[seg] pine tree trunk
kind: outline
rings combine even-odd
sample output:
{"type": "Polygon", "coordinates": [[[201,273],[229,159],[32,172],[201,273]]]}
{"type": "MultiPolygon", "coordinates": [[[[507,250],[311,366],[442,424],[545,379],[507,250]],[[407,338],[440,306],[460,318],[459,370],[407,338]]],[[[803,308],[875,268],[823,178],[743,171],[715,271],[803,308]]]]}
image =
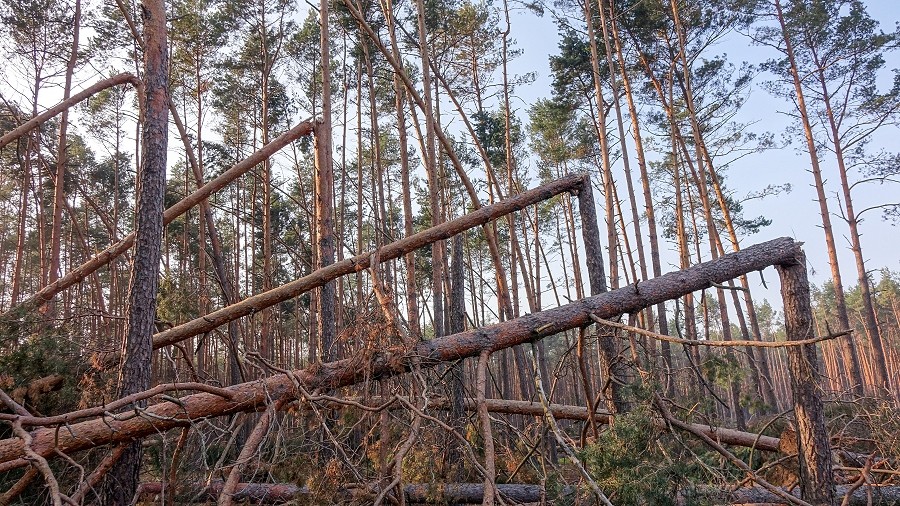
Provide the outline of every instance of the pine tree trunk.
{"type": "MultiPolygon", "coordinates": [[[[418,38],[422,67],[424,96],[425,144],[424,160],[428,177],[429,201],[429,209],[431,214],[432,226],[438,226],[443,220],[442,211],[440,203],[440,180],[435,147],[435,133],[432,96],[432,85],[430,65],[430,58],[425,23],[426,14],[423,0],[416,0],[418,27],[418,38]]],[[[444,335],[443,286],[443,271],[444,263],[442,242],[432,243],[432,278],[433,318],[434,335],[438,337],[444,335]]]]}
{"type": "MultiPolygon", "coordinates": [[[[129,290],[126,335],[123,344],[123,360],[117,394],[119,398],[149,389],[151,377],[152,337],[155,330],[156,302],[159,280],[166,174],[169,92],[166,14],[164,2],[160,0],[143,0],[141,9],[144,23],[144,55],[145,109],[142,144],[143,151],[136,208],[135,249],[133,257],[129,290]]],[[[104,504],[117,506],[130,504],[137,489],[143,451],[140,439],[130,444],[107,477],[103,490],[104,504]]]]}
{"type": "MultiPolygon", "coordinates": [[[[801,497],[813,505],[832,506],[835,501],[830,442],[826,429],[824,407],[820,396],[821,382],[815,344],[795,346],[787,348],[799,445],[800,479],[801,497]]],[[[804,340],[814,337],[809,285],[804,256],[800,251],[795,263],[778,265],[784,303],[785,327],[788,340],[804,340]]]]}
{"type": "MultiPolygon", "coordinates": [[[[65,178],[67,159],[67,147],[68,109],[62,112],[59,127],[59,138],[57,149],[56,171],[54,185],[54,200],[50,242],[51,247],[48,283],[56,282],[60,274],[60,266],[62,223],[62,213],[65,206],[65,178]]],[[[73,21],[73,42],[69,60],[67,64],[63,92],[63,100],[69,99],[71,95],[72,78],[78,57],[78,43],[81,20],[81,0],[76,0],[73,21]]],[[[51,318],[55,315],[56,310],[54,301],[51,301],[47,311],[51,318]]]]}
{"type": "MultiPolygon", "coordinates": [[[[828,256],[831,270],[837,315],[841,330],[851,329],[847,311],[843,286],[827,200],[818,154],[806,105],[803,90],[794,55],[793,44],[784,19],[780,0],[775,0],[776,13],[780,24],[785,44],[785,50],[795,90],[797,107],[801,120],[811,161],[811,169],[817,194],[828,256]]],[[[841,339],[844,364],[848,369],[851,383],[850,387],[854,394],[860,396],[864,394],[864,387],[856,345],[853,338],[841,339]]]]}
{"type": "Polygon", "coordinates": [[[825,107],[825,114],[828,119],[832,140],[837,161],[846,214],[845,219],[849,227],[851,246],[857,269],[857,277],[863,305],[863,323],[872,345],[874,368],[874,385],[878,390],[890,391],[891,386],[887,369],[884,348],[873,302],[869,279],[861,246],[859,227],[859,220],[854,210],[851,192],[842,144],[823,68],[817,61],[817,75],[822,88],[825,107]]]}
{"type": "Polygon", "coordinates": [[[600,148],[602,175],[605,202],[607,234],[609,257],[609,276],[611,289],[619,288],[618,263],[618,238],[615,228],[615,213],[613,195],[613,188],[614,184],[611,167],[608,136],[606,130],[606,103],[603,96],[599,67],[600,56],[598,52],[591,4],[590,0],[585,0],[584,9],[591,55],[592,72],[597,110],[597,117],[595,122],[600,148]]]}
{"type": "MultiPolygon", "coordinates": [[[[318,268],[326,267],[334,263],[333,190],[333,181],[332,140],[330,67],[329,0],[320,0],[320,32],[322,83],[322,98],[321,119],[315,129],[316,195],[318,268]]],[[[318,322],[320,357],[323,362],[333,360],[336,335],[335,316],[335,282],[332,280],[322,285],[319,291],[319,309],[318,322]]]]}

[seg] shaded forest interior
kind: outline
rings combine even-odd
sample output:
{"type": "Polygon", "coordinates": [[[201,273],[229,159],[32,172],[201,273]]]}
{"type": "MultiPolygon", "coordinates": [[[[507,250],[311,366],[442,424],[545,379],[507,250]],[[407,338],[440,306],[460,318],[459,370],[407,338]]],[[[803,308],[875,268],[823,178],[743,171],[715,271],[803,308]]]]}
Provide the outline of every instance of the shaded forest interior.
{"type": "Polygon", "coordinates": [[[854,200],[869,185],[897,185],[900,156],[877,142],[900,121],[900,77],[886,84],[900,31],[885,33],[857,0],[604,0],[542,4],[321,0],[302,21],[298,5],[282,0],[247,2],[0,0],[3,46],[11,62],[0,74],[0,384],[0,505],[263,504],[695,504],[900,505],[900,276],[885,267],[877,283],[863,253],[862,215],[896,220],[900,209],[890,195],[854,200]],[[829,281],[815,287],[808,257],[822,248],[790,238],[756,239],[773,220],[745,217],[746,201],[785,196],[777,181],[758,192],[729,187],[728,172],[746,155],[768,156],[779,142],[734,120],[762,72],[772,77],[762,86],[784,101],[815,195],[817,222],[802,224],[824,235],[829,281]],[[515,114],[516,88],[531,80],[507,68],[518,55],[511,27],[523,9],[535,16],[551,11],[561,33],[557,54],[551,55],[552,97],[529,104],[527,126],[515,114]],[[724,37],[739,35],[774,54],[762,66],[739,68],[712,48],[724,37]],[[843,286],[841,237],[848,243],[858,285],[843,286]]]}

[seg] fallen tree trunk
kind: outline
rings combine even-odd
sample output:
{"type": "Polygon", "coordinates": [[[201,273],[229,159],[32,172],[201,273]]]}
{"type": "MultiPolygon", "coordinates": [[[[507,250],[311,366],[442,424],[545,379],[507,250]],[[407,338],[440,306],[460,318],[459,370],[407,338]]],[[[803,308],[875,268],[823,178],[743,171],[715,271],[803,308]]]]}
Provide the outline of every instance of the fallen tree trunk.
{"type": "MultiPolygon", "coordinates": [[[[403,487],[405,499],[408,503],[431,504],[481,504],[484,492],[484,483],[440,483],[426,484],[408,484],[403,487]]],[[[299,498],[308,497],[312,494],[308,488],[286,483],[267,484],[253,483],[239,483],[232,497],[235,500],[251,501],[255,503],[272,504],[284,503],[299,498]]],[[[205,502],[216,499],[220,495],[223,488],[223,481],[216,481],[208,485],[180,485],[175,492],[176,502],[205,502]]],[[[516,503],[536,503],[541,501],[544,494],[543,486],[528,484],[497,484],[498,492],[507,500],[516,503]]],[[[378,486],[356,485],[349,485],[332,498],[335,502],[364,500],[378,492],[378,486]]],[[[163,494],[164,485],[158,481],[141,484],[140,493],[146,500],[163,494]]]]}
{"type": "MultiPolygon", "coordinates": [[[[169,223],[234,180],[262,162],[291,142],[312,132],[313,122],[307,121],[297,125],[249,156],[165,210],[163,217],[164,225],[169,223]]],[[[108,264],[133,246],[136,235],[132,233],[95,256],[37,292],[29,298],[0,315],[0,319],[16,318],[43,305],[60,292],[82,280],[102,267],[108,264]]]]}
{"type": "MultiPolygon", "coordinates": [[[[434,367],[440,363],[475,356],[485,350],[493,352],[590,324],[592,314],[605,318],[636,311],[768,266],[792,261],[801,249],[792,238],[780,238],[745,249],[696,266],[549,310],[535,313],[501,323],[423,342],[408,350],[396,348],[359,354],[351,358],[322,364],[314,364],[290,374],[281,374],[258,381],[244,383],[226,388],[231,398],[213,393],[200,393],[156,404],[126,417],[106,417],[67,425],[58,429],[46,428],[33,431],[31,449],[42,456],[55,455],[57,449],[65,453],[113,443],[131,440],[176,427],[188,425],[199,419],[245,411],[256,411],[279,399],[295,399],[300,394],[294,386],[295,379],[308,389],[336,389],[369,380],[405,373],[416,360],[421,368],[434,367]]],[[[0,470],[26,465],[24,442],[18,438],[0,440],[0,470]]]]}
{"type": "MultiPolygon", "coordinates": [[[[214,329],[229,322],[290,299],[345,275],[370,268],[372,252],[366,252],[319,269],[303,277],[271,290],[249,297],[238,303],[218,310],[154,335],[153,341],[154,349],[173,344],[188,338],[214,329]]],[[[565,192],[578,190],[583,184],[583,175],[573,174],[542,185],[495,204],[482,207],[459,218],[449,221],[383,246],[378,251],[379,262],[385,262],[399,258],[405,254],[438,241],[443,240],[506,215],[551,198],[565,192]]],[[[114,355],[105,362],[109,364],[117,359],[114,355]]]]}
{"type": "MultiPolygon", "coordinates": [[[[232,496],[235,501],[250,501],[257,504],[276,504],[288,502],[296,498],[309,495],[308,488],[288,483],[269,484],[265,483],[238,483],[232,496]]],[[[166,493],[175,493],[175,501],[180,503],[191,502],[205,503],[218,497],[223,489],[224,481],[218,480],[206,486],[200,485],[178,485],[177,489],[170,488],[166,493]]],[[[144,500],[149,500],[164,493],[163,482],[148,482],[140,485],[139,492],[144,500]]]]}
{"type": "MultiPolygon", "coordinates": [[[[849,506],[866,506],[870,504],[877,506],[895,506],[900,505],[900,486],[863,486],[855,488],[849,485],[837,485],[835,489],[835,500],[849,506]],[[869,494],[871,494],[871,503],[869,503],[869,494]],[[846,499],[849,491],[850,497],[846,499]]],[[[740,488],[729,492],[706,490],[700,494],[712,498],[719,498],[717,504],[786,504],[785,500],[760,486],[740,488]]],[[[794,489],[790,493],[799,499],[799,489],[794,489]]]]}
{"type": "MultiPolygon", "coordinates": [[[[439,504],[481,504],[484,496],[484,483],[449,483],[447,484],[409,484],[404,486],[404,494],[407,501],[414,503],[439,504]]],[[[496,484],[497,491],[504,499],[516,503],[539,503],[544,495],[543,487],[539,485],[517,484],[496,484]]]]}
{"type": "Polygon", "coordinates": [[[129,73],[121,73],[98,82],[69,98],[57,104],[0,137],[0,148],[3,147],[66,110],[97,93],[106,89],[123,84],[131,84],[141,93],[143,84],[137,77],[129,73]]]}

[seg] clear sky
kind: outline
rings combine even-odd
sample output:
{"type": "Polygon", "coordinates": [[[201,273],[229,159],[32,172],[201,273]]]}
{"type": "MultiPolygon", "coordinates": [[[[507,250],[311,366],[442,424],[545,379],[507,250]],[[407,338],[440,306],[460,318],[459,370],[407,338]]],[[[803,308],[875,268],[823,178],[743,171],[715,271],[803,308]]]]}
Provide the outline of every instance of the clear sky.
{"type": "MultiPolygon", "coordinates": [[[[804,242],[813,281],[818,284],[830,278],[827,256],[812,176],[808,171],[809,161],[804,139],[796,138],[787,148],[753,155],[735,164],[728,173],[728,183],[738,197],[760,190],[768,185],[790,183],[793,191],[777,196],[745,202],[745,215],[749,217],[764,215],[774,222],[756,235],[744,238],[742,244],[747,245],[782,236],[789,236],[804,242]]],[[[535,82],[516,91],[520,99],[514,103],[522,120],[527,122],[527,106],[539,98],[550,96],[550,75],[547,58],[557,51],[558,37],[555,24],[549,15],[539,18],[529,11],[519,11],[512,19],[513,36],[524,53],[510,68],[514,73],[537,71],[538,77],[535,82]]],[[[886,267],[900,272],[900,228],[882,220],[878,210],[864,216],[861,225],[863,250],[870,270],[886,267]]],[[[791,105],[770,95],[760,84],[756,84],[737,120],[753,124],[748,128],[759,133],[769,131],[781,138],[789,119],[781,111],[787,111],[791,105]]],[[[751,45],[750,39],[734,33],[714,49],[714,53],[724,53],[737,65],[744,60],[757,64],[773,55],[765,48],[751,45]]],[[[854,204],[857,210],[876,204],[900,201],[900,184],[861,186],[854,190],[854,204]]],[[[846,224],[837,216],[832,216],[845,286],[856,286],[856,270],[849,244],[846,224]]],[[[893,31],[900,20],[900,0],[867,0],[866,4],[870,15],[881,22],[882,31],[893,31]]],[[[900,132],[896,127],[886,127],[872,143],[872,147],[897,151],[900,146],[896,141],[900,132]]],[[[823,166],[829,198],[840,190],[835,164],[825,159],[823,166]]],[[[777,277],[770,271],[765,274],[770,286],[764,296],[779,306],[777,277]]],[[[664,270],[674,270],[677,258],[672,254],[664,258],[664,270]]],[[[888,58],[888,68],[900,68],[900,53],[888,58]]],[[[829,203],[833,215],[840,212],[837,200],[832,198],[829,203]]],[[[886,83],[893,77],[889,70],[884,76],[886,83]]]]}

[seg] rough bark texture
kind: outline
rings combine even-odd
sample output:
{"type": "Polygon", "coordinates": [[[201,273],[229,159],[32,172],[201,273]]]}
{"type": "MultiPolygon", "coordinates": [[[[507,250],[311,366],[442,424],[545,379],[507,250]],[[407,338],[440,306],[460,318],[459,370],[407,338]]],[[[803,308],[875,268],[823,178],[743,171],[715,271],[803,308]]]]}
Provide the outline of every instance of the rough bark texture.
{"type": "MultiPolygon", "coordinates": [[[[152,337],[155,329],[156,305],[162,244],[168,132],[168,112],[169,94],[166,14],[163,0],[144,0],[141,6],[144,25],[144,54],[145,112],[142,133],[142,160],[136,206],[135,249],[132,261],[128,300],[126,335],[122,347],[124,357],[119,378],[118,399],[151,388],[152,337]]],[[[143,452],[141,442],[136,439],[124,452],[107,476],[103,486],[103,503],[109,505],[123,505],[131,503],[137,489],[143,452]]]]}
{"type": "MultiPolygon", "coordinates": [[[[589,176],[585,175],[585,179],[578,196],[579,210],[582,221],[582,233],[585,249],[585,254],[590,286],[590,295],[596,295],[607,291],[607,287],[594,198],[593,191],[589,176]]],[[[619,358],[618,348],[613,330],[600,327],[598,330],[603,368],[611,381],[607,381],[610,410],[614,412],[622,412],[626,410],[625,402],[621,393],[621,387],[624,383],[626,373],[623,369],[623,364],[619,358]]]]}
{"type": "MultiPolygon", "coordinates": [[[[829,437],[825,425],[824,409],[820,395],[821,388],[815,345],[791,347],[787,349],[790,376],[793,394],[795,415],[799,440],[800,483],[801,497],[812,504],[830,505],[834,503],[834,488],[829,437]]],[[[814,337],[809,285],[803,252],[798,252],[795,261],[778,266],[781,282],[787,340],[802,340],[814,337]]]]}
{"type": "MultiPolygon", "coordinates": [[[[440,363],[479,355],[483,350],[496,351],[591,324],[590,314],[605,318],[636,311],[771,265],[794,262],[801,250],[792,238],[780,238],[745,249],[693,267],[545,311],[531,314],[513,320],[420,343],[412,350],[389,350],[308,367],[293,373],[310,391],[319,388],[337,388],[406,372],[415,360],[424,368],[434,367],[440,363]]],[[[58,431],[52,428],[35,430],[32,435],[34,451],[45,456],[53,455],[55,447],[68,452],[141,437],[160,431],[186,425],[199,418],[263,409],[272,400],[297,397],[292,378],[282,374],[262,380],[229,387],[230,399],[209,392],[182,397],[179,404],[162,402],[146,409],[155,416],[131,416],[126,419],[93,420],[71,424],[58,431]]],[[[25,465],[23,443],[18,437],[0,441],[0,471],[25,465]]],[[[395,249],[393,259],[403,253],[395,249]]]]}
{"type": "MultiPolygon", "coordinates": [[[[484,487],[481,483],[421,483],[404,485],[403,489],[407,503],[442,504],[477,504],[482,502],[484,487]]],[[[265,484],[261,483],[239,483],[235,489],[234,500],[250,501],[254,504],[279,504],[310,496],[308,488],[286,483],[265,484]]],[[[523,484],[499,484],[497,488],[502,497],[507,501],[515,504],[540,502],[544,495],[544,489],[541,485],[523,484]]],[[[222,481],[215,481],[208,486],[186,485],[176,499],[180,502],[205,502],[218,496],[223,486],[222,481]]],[[[335,502],[344,499],[349,502],[355,498],[360,499],[378,489],[364,485],[347,485],[344,491],[339,492],[335,502]]],[[[163,492],[163,484],[159,482],[150,482],[141,484],[140,490],[143,500],[150,500],[163,492]]],[[[567,494],[574,491],[567,487],[562,493],[567,494]]]]}
{"type": "MultiPolygon", "coordinates": [[[[783,16],[780,0],[775,0],[776,13],[784,36],[785,49],[795,90],[797,109],[801,119],[811,163],[811,170],[814,180],[828,255],[831,270],[837,315],[840,326],[844,329],[852,328],[849,321],[835,243],[826,193],[815,140],[801,82],[794,54],[793,44],[783,16]]],[[[846,339],[841,342],[845,368],[849,369],[850,388],[858,396],[864,395],[863,382],[857,350],[853,339],[846,339]]]]}
{"type": "MultiPolygon", "coordinates": [[[[329,46],[329,0],[321,0],[319,9],[320,19],[320,42],[322,73],[322,117],[315,130],[316,200],[316,220],[318,244],[317,267],[324,268],[334,263],[335,249],[333,211],[334,206],[333,201],[334,181],[332,157],[332,140],[330,66],[331,56],[329,46]]],[[[330,361],[334,356],[334,345],[336,334],[335,311],[335,283],[330,281],[323,284],[320,289],[318,326],[321,360],[330,361]]]]}
{"type": "MultiPolygon", "coordinates": [[[[463,233],[453,237],[452,246],[450,312],[450,324],[449,333],[454,334],[465,331],[465,277],[463,261],[463,233]]],[[[465,394],[465,386],[463,374],[463,362],[460,361],[450,366],[449,377],[449,395],[451,400],[450,413],[451,425],[459,431],[464,434],[466,422],[463,401],[465,394]]],[[[454,440],[448,441],[447,463],[452,466],[462,457],[458,442],[454,440]]]]}
{"type": "MultiPolygon", "coordinates": [[[[305,487],[301,487],[294,484],[284,483],[269,484],[263,483],[237,483],[231,498],[236,501],[248,501],[253,504],[281,504],[309,494],[309,490],[305,487]]],[[[216,499],[221,494],[224,484],[220,479],[206,486],[185,484],[180,486],[180,491],[175,498],[178,503],[198,502],[203,503],[216,499]]],[[[164,484],[160,482],[141,483],[140,492],[143,500],[148,501],[154,500],[155,496],[163,494],[164,484]]]]}

